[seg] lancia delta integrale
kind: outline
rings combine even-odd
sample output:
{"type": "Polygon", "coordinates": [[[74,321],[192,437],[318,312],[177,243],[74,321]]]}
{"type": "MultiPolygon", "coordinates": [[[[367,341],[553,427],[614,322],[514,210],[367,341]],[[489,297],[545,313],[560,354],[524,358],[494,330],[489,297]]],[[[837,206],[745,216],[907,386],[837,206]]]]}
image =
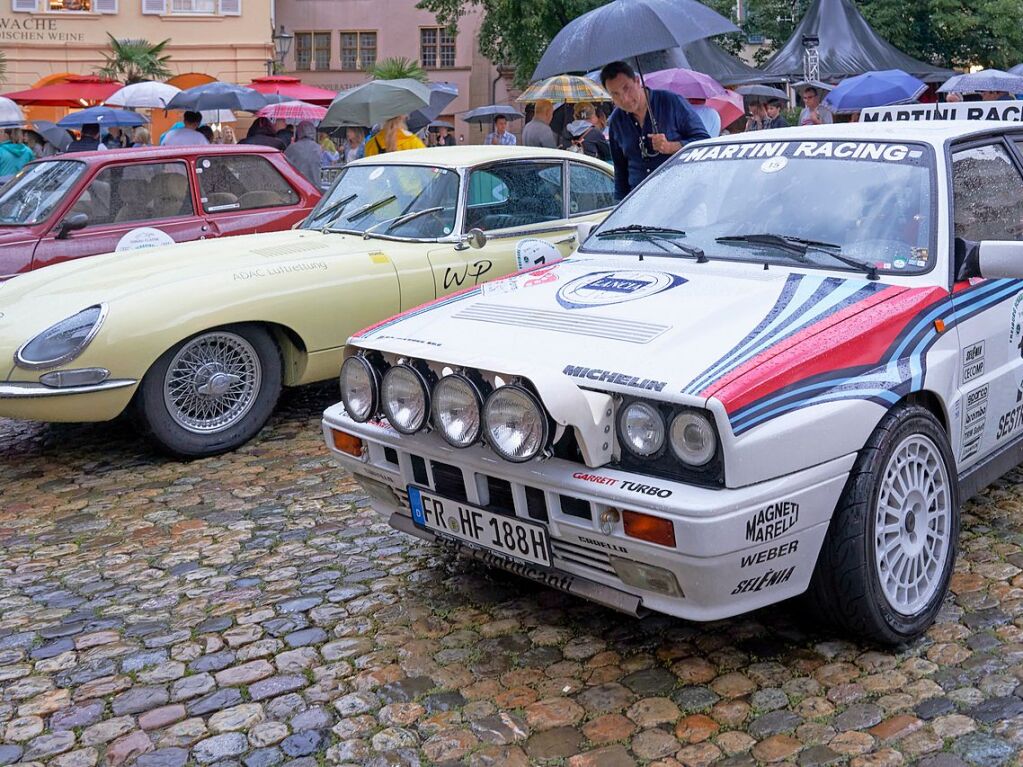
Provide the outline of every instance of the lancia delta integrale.
{"type": "Polygon", "coordinates": [[[1023,129],[1014,123],[955,123],[799,127],[689,144],[618,206],[572,257],[453,295],[364,330],[350,340],[340,377],[342,402],[326,410],[323,425],[327,444],[394,527],[636,615],[651,610],[700,621],[725,618],[805,593],[822,615],[851,632],[894,644],[913,638],[930,626],[947,592],[957,550],[961,503],[1023,457],[1023,221],[1023,129]]]}

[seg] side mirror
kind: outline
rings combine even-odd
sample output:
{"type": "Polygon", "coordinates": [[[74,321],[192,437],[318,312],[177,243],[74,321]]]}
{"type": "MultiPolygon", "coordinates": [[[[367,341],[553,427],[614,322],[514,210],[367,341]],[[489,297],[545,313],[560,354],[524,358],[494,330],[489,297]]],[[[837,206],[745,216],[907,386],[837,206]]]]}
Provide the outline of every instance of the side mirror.
{"type": "Polygon", "coordinates": [[[956,247],[956,280],[964,280],[973,277],[1023,279],[1023,241],[1003,241],[989,240],[978,242],[965,241],[957,238],[955,243],[956,247]]]}
{"type": "Polygon", "coordinates": [[[591,221],[584,221],[577,224],[577,234],[578,244],[581,246],[589,236],[597,224],[591,221]]]}
{"type": "Polygon", "coordinates": [[[465,241],[469,243],[469,247],[478,250],[487,244],[487,233],[480,229],[474,229],[469,230],[468,234],[465,235],[465,241]]]}
{"type": "Polygon", "coordinates": [[[61,240],[68,239],[72,231],[84,229],[88,225],[89,221],[88,215],[84,213],[75,213],[62,220],[59,224],[55,238],[61,240]]]}

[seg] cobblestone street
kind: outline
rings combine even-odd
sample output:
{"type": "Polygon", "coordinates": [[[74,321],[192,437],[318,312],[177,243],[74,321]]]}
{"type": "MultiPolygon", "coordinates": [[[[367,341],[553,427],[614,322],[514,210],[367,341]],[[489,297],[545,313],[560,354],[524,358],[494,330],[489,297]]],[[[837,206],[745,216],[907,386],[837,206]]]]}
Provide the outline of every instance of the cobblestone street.
{"type": "Polygon", "coordinates": [[[897,653],[855,644],[802,622],[798,603],[704,626],[656,616],[639,621],[455,558],[392,530],[369,509],[359,488],[329,459],[319,431],[319,414],[336,396],[331,384],[288,393],[269,427],[242,451],[184,464],[154,455],[128,424],[48,425],[0,421],[0,764],[35,763],[62,767],[224,765],[312,767],[319,764],[632,765],[850,764],[854,767],[1020,766],[1023,747],[1023,497],[1013,475],[967,506],[954,594],[926,639],[897,653]]]}

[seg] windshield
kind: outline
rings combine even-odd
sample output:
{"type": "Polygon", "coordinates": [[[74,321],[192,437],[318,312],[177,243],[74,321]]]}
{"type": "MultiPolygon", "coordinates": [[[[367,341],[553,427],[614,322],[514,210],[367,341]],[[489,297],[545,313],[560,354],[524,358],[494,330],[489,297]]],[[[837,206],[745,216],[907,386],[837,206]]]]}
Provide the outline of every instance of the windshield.
{"type": "Polygon", "coordinates": [[[650,227],[675,230],[672,237],[690,247],[702,249],[711,261],[719,259],[793,264],[792,251],[783,248],[793,240],[810,241],[811,247],[799,258],[806,266],[833,269],[855,268],[829,255],[826,250],[893,274],[911,274],[928,270],[933,263],[932,224],[932,154],[926,146],[880,142],[798,141],[760,142],[701,145],[682,151],[613,211],[586,243],[585,251],[666,255],[663,239],[655,240],[649,233],[621,231],[602,238],[599,233],[622,227],[650,227]],[[761,237],[748,241],[746,235],[778,235],[787,241],[761,237]]]}
{"type": "Polygon", "coordinates": [[[353,165],[344,169],[327,195],[323,198],[303,224],[303,228],[361,232],[372,229],[371,235],[376,235],[420,239],[439,239],[454,232],[460,178],[456,172],[438,167],[392,165],[353,165]]]}
{"type": "Polygon", "coordinates": [[[0,189],[0,225],[32,225],[46,220],[76,182],[86,168],[85,164],[79,161],[60,160],[29,164],[0,189]]]}

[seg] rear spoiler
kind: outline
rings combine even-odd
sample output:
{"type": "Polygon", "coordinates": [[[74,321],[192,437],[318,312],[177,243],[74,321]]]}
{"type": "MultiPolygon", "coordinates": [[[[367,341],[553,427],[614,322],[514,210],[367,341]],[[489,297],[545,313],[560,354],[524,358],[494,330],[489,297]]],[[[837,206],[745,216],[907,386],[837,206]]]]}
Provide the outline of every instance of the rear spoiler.
{"type": "Polygon", "coordinates": [[[1023,101],[993,101],[989,102],[976,101],[970,102],[919,104],[909,104],[865,109],[861,112],[860,121],[867,123],[881,122],[970,120],[977,121],[1005,121],[1016,122],[1023,121],[1023,101]]]}

